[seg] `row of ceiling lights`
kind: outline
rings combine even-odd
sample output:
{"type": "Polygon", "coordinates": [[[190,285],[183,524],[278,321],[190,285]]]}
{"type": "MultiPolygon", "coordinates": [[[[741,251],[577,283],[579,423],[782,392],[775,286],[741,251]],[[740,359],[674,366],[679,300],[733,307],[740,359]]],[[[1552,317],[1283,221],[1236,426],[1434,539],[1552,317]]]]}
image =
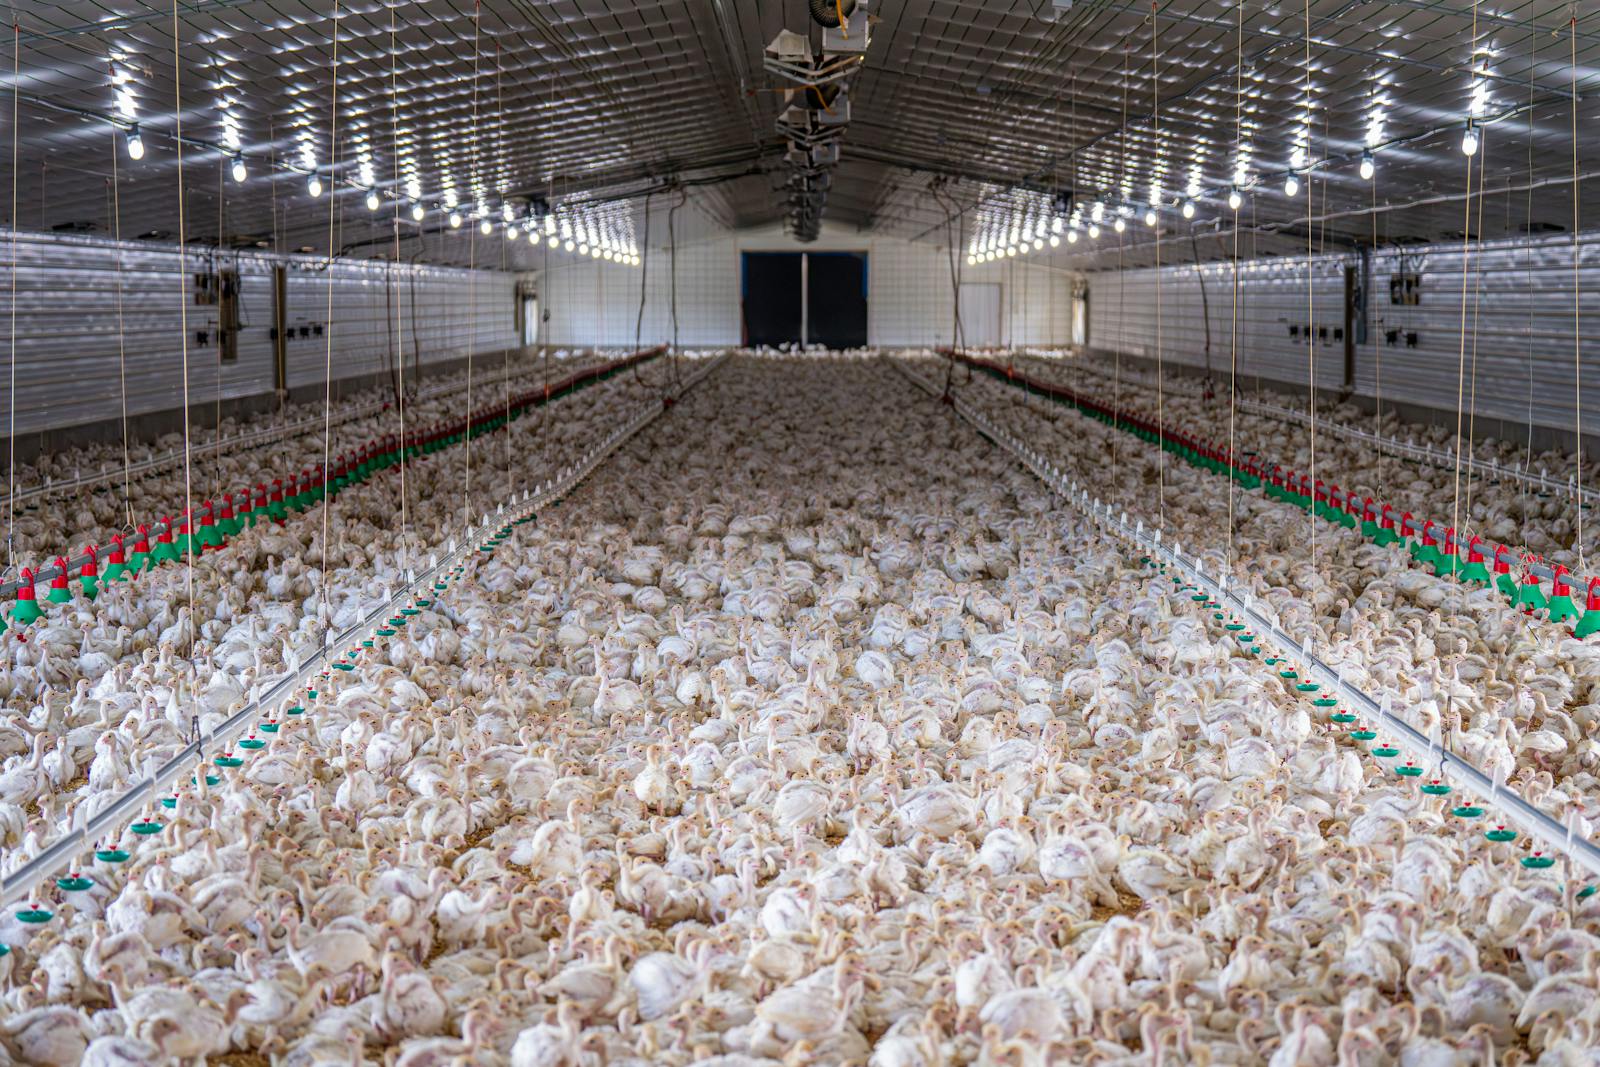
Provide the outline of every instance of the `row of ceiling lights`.
{"type": "MultiPolygon", "coordinates": [[[[1040,222],[1032,239],[1013,231],[1009,242],[992,237],[984,240],[974,237],[969,246],[967,265],[974,265],[1041,250],[1046,247],[1060,247],[1063,228],[1069,245],[1078,242],[1081,217],[1078,209],[1065,224],[1059,216],[1053,220],[1049,237],[1045,241],[1045,224],[1040,222]]],[[[1460,143],[1461,152],[1468,157],[1475,155],[1481,141],[1476,124],[1469,120],[1465,126],[1460,143]]],[[[1086,230],[1089,240],[1097,239],[1101,232],[1100,222],[1108,209],[1103,201],[1095,201],[1091,209],[1091,221],[1086,230]]],[[[1372,150],[1363,151],[1359,165],[1360,178],[1369,181],[1376,176],[1376,159],[1372,150]]],[[[1300,173],[1292,168],[1285,174],[1283,194],[1291,199],[1297,196],[1301,187],[1300,173]]],[[[1126,230],[1126,219],[1135,213],[1131,207],[1124,205],[1116,210],[1112,228],[1119,234],[1126,230]]],[[[1229,187],[1227,202],[1229,209],[1237,212],[1243,206],[1243,193],[1238,185],[1229,187]]],[[[1177,204],[1184,219],[1193,219],[1198,208],[1195,198],[1186,198],[1177,204]]],[[[1143,218],[1147,226],[1154,227],[1159,220],[1158,208],[1154,204],[1145,210],[1143,218]]]]}
{"type": "MultiPolygon", "coordinates": [[[[543,215],[543,237],[548,247],[634,267],[640,266],[642,261],[634,239],[615,238],[598,223],[583,219],[575,230],[569,220],[558,221],[554,213],[543,215]]],[[[514,208],[508,203],[501,207],[506,240],[517,241],[520,232],[525,232],[530,243],[537,245],[540,240],[540,220],[530,215],[519,228],[514,208]]],[[[139,126],[136,122],[127,129],[126,149],[131,160],[143,160],[145,148],[139,126]]],[[[236,183],[242,183],[248,178],[248,170],[242,153],[235,152],[230,163],[231,176],[236,183]]],[[[455,206],[434,205],[435,210],[445,213],[450,229],[459,229],[465,219],[455,206]]],[[[307,177],[306,191],[312,199],[320,197],[325,190],[321,175],[313,171],[307,177]]],[[[365,201],[369,210],[378,211],[384,200],[376,187],[367,188],[365,201]]],[[[411,218],[420,223],[427,218],[427,209],[420,200],[412,199],[409,210],[411,218]]],[[[493,234],[494,226],[486,210],[477,213],[480,233],[486,236],[493,234]]]]}

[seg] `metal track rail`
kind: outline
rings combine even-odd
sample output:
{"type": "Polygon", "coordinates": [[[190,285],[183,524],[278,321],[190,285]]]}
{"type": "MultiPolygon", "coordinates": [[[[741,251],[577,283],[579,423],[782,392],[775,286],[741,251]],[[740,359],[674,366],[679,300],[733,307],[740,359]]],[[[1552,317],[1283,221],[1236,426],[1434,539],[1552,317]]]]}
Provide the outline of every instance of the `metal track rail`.
{"type": "MultiPolygon", "coordinates": [[[[494,516],[487,515],[458,540],[452,538],[424,569],[409,571],[406,585],[353,625],[325,637],[323,649],[304,664],[291,663],[289,673],[264,688],[258,684],[248,704],[214,727],[203,731],[149,775],[134,784],[91,817],[83,818],[88,806],[82,804],[67,819],[58,836],[33,859],[0,880],[0,906],[28,899],[48,880],[73,866],[97,841],[104,840],[142,810],[155,807],[160,796],[186,775],[198,777],[197,768],[210,753],[224,751],[248,726],[300,692],[315,675],[325,677],[343,648],[357,654],[362,639],[373,639],[382,622],[414,603],[420,591],[437,584],[447,584],[453,569],[471,553],[477,551],[494,531],[512,520],[503,502],[494,516]]],[[[577,461],[541,486],[525,490],[509,513],[517,520],[530,517],[565,497],[611,454],[671,407],[670,400],[649,402],[577,461]]],[[[714,372],[728,357],[722,354],[684,379],[680,392],[668,396],[674,401],[714,372]]]]}
{"type": "MultiPolygon", "coordinates": [[[[1038,381],[991,362],[944,350],[941,354],[1000,377],[1032,393],[1058,399],[1134,425],[1147,432],[1159,433],[1165,440],[1194,451],[1315,503],[1325,503],[1351,516],[1361,517],[1366,509],[1375,505],[1374,520],[1381,518],[1386,525],[1400,524],[1402,537],[1434,538],[1443,555],[1460,557],[1462,549],[1473,550],[1475,544],[1439,522],[1396,510],[1390,505],[1361,498],[1355,492],[1339,490],[1338,484],[1290,471],[1248,452],[1238,457],[1220,445],[1157,422],[1126,407],[1114,410],[1100,401],[1067,386],[1038,381]]],[[[1553,583],[1558,577],[1555,567],[1530,553],[1479,539],[1475,548],[1496,565],[1519,566],[1523,575],[1529,575],[1553,583]]],[[[1600,581],[1600,577],[1565,572],[1560,580],[1571,587],[1589,587],[1600,581]]]]}
{"type": "MultiPolygon", "coordinates": [[[[1364,718],[1379,725],[1431,778],[1447,779],[1478,797],[1504,816],[1507,825],[1515,826],[1596,876],[1600,876],[1600,846],[1576,833],[1574,820],[1565,824],[1538,808],[1457,753],[1430,738],[1391,711],[1388,700],[1379,702],[1282,630],[1273,619],[1256,609],[1252,596],[1235,592],[1226,574],[1209,575],[1199,555],[1185,557],[1178,545],[1164,546],[1159,530],[1152,533],[1100,500],[1006,430],[999,427],[961,397],[952,400],[957,414],[997,445],[1007,451],[1057,495],[1090,517],[1100,528],[1135,546],[1141,553],[1164,562],[1249,625],[1264,644],[1275,645],[1283,657],[1299,665],[1301,671],[1364,718]]],[[[891,365],[930,395],[940,396],[939,388],[891,358],[891,365]]]]}
{"type": "MultiPolygon", "coordinates": [[[[665,347],[660,346],[633,354],[627,358],[586,368],[553,385],[547,383],[542,391],[544,399],[540,399],[541,390],[527,391],[514,401],[513,407],[537,406],[560,394],[661,354],[665,347]]],[[[503,412],[507,406],[501,400],[442,428],[432,427],[410,431],[402,444],[396,436],[377,439],[363,447],[370,450],[387,441],[406,447],[467,429],[473,429],[503,412]]],[[[219,517],[225,508],[249,511],[251,491],[245,490],[220,496],[221,503],[195,508],[193,534],[201,526],[219,517]]],[[[87,552],[68,558],[66,572],[69,578],[76,575],[93,557],[87,552]]],[[[51,564],[33,573],[35,584],[48,582],[63,571],[51,564]]],[[[148,523],[148,534],[157,538],[175,528],[165,520],[148,523]]],[[[0,584],[0,599],[13,596],[22,583],[15,579],[0,584]]],[[[102,559],[111,549],[110,544],[97,547],[95,555],[102,559]]],[[[310,487],[323,486],[323,479],[311,478],[310,487]]],[[[294,486],[297,476],[290,475],[290,488],[294,486]]],[[[329,482],[336,472],[326,471],[329,482]]]]}

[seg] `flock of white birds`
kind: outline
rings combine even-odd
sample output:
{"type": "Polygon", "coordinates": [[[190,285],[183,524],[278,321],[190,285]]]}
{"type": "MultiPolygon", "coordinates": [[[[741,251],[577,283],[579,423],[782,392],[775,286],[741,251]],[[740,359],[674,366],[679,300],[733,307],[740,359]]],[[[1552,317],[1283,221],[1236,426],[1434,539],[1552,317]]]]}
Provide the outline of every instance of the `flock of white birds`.
{"type": "MultiPolygon", "coordinates": [[[[1525,865],[1527,842],[1485,838],[1495,819],[1451,814],[1474,797],[1428,795],[1298,689],[1125,543],[1110,539],[880,356],[734,357],[621,448],[569,497],[470,557],[460,580],[236,756],[142,816],[162,829],[96,843],[127,861],[84,860],[84,880],[31,901],[49,922],[0,914],[0,1062],[111,1066],[178,1062],[582,1067],[605,1064],[924,1067],[949,1064],[1579,1065],[1600,1063],[1600,901],[1566,865],[1525,865]]],[[[193,714],[209,725],[402,584],[405,565],[461,529],[468,447],[459,444],[407,466],[409,545],[398,528],[399,472],[378,475],[282,523],[257,526],[196,563],[191,616],[186,568],[169,565],[1,634],[0,874],[10,872],[182,746],[193,714]]],[[[1103,497],[1234,571],[1279,625],[1405,714],[1586,835],[1600,816],[1600,653],[1561,630],[1330,526],[1309,553],[1305,512],[1257,493],[1236,493],[1228,537],[1227,482],[1066,408],[956,369],[952,389],[1103,497]]],[[[630,416],[673,394],[672,364],[660,359],[588,387],[471,445],[474,516],[552,476],[630,416]]],[[[87,508],[72,528],[85,538],[120,521],[87,508]]],[[[908,358],[901,367],[943,384],[944,361],[908,358]]],[[[1263,420],[1249,430],[1276,451],[1286,430],[1263,420]]],[[[260,457],[221,456],[243,483],[260,457]]],[[[1511,511],[1486,487],[1482,523],[1511,511]]]]}

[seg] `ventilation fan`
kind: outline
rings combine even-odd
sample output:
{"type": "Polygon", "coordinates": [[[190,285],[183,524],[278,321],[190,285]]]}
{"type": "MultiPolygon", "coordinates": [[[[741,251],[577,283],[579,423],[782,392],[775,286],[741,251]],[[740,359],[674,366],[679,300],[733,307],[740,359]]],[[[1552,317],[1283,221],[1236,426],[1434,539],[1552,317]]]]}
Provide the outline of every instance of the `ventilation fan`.
{"type": "Polygon", "coordinates": [[[813,21],[826,28],[836,28],[840,26],[841,16],[847,21],[857,8],[856,0],[809,0],[809,9],[813,21]]]}

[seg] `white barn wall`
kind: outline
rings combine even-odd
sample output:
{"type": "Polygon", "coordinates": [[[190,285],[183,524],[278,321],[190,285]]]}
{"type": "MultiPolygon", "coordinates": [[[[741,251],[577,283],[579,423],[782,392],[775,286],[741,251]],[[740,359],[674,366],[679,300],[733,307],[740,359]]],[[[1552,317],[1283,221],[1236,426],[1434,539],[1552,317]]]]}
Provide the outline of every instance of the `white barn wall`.
{"type": "MultiPolygon", "coordinates": [[[[689,347],[736,346],[742,338],[740,256],[745,251],[855,251],[868,253],[868,341],[880,347],[919,347],[951,344],[954,330],[951,274],[946,249],[938,244],[827,229],[815,243],[799,245],[777,227],[732,231],[697,213],[690,223],[687,208],[678,218],[677,296],[679,343],[689,347]]],[[[558,252],[551,255],[548,273],[535,271],[529,278],[551,312],[543,340],[559,347],[626,347],[634,344],[641,285],[648,290],[639,342],[646,346],[671,340],[670,292],[664,211],[654,212],[649,262],[644,270],[558,252]]],[[[1006,344],[1059,344],[1067,341],[1070,273],[1021,259],[971,269],[958,253],[956,267],[963,282],[994,282],[1002,285],[1002,327],[1006,344]]]]}

